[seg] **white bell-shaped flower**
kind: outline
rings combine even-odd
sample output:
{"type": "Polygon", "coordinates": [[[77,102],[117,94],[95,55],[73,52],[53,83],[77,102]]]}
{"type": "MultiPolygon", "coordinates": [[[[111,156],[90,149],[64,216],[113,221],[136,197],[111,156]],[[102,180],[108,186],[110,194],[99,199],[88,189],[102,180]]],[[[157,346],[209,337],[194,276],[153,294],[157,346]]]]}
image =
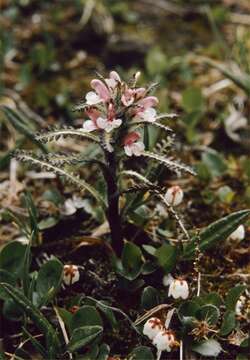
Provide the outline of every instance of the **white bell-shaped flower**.
{"type": "Polygon", "coordinates": [[[144,324],[143,333],[145,335],[151,340],[161,331],[163,330],[163,326],[162,322],[159,318],[153,317],[149,319],[148,319],[146,323],[144,324]]]}
{"type": "Polygon", "coordinates": [[[186,280],[178,279],[174,279],[171,283],[169,287],[168,296],[172,296],[175,299],[181,298],[183,299],[187,299],[189,295],[189,289],[188,284],[186,280]]]}
{"type": "Polygon", "coordinates": [[[242,241],[245,237],[245,229],[243,225],[241,225],[229,236],[229,240],[236,241],[242,241]]]}
{"type": "Polygon", "coordinates": [[[182,189],[179,187],[181,186],[175,185],[177,186],[173,186],[168,189],[165,195],[165,199],[170,205],[174,206],[178,206],[182,202],[183,198],[184,195],[182,189]]]}
{"type": "Polygon", "coordinates": [[[78,267],[75,265],[64,265],[63,274],[63,282],[68,286],[73,284],[79,281],[80,277],[80,275],[78,267]]]}
{"type": "Polygon", "coordinates": [[[175,345],[176,345],[176,341],[173,332],[170,330],[164,330],[166,331],[161,331],[154,337],[153,341],[153,345],[157,347],[158,352],[165,351],[170,352],[175,345]]]}

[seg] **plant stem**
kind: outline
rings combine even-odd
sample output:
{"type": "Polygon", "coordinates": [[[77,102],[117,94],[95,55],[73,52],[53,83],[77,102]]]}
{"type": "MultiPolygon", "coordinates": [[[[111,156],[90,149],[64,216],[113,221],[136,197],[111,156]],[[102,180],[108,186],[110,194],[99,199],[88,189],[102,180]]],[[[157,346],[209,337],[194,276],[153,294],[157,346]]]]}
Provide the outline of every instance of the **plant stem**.
{"type": "Polygon", "coordinates": [[[112,243],[112,246],[115,252],[119,256],[121,256],[123,245],[123,237],[122,232],[121,217],[119,211],[119,193],[117,185],[116,162],[116,160],[113,152],[105,151],[105,156],[108,168],[108,172],[105,177],[107,185],[108,208],[107,212],[107,216],[110,227],[112,243]]]}

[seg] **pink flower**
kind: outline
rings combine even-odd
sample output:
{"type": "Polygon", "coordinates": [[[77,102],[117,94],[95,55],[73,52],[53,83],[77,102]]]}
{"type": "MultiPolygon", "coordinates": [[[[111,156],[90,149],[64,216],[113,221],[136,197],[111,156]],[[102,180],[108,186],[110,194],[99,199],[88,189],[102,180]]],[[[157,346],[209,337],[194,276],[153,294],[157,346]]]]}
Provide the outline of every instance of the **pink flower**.
{"type": "Polygon", "coordinates": [[[102,117],[99,111],[93,108],[86,110],[87,115],[91,118],[90,119],[85,121],[83,125],[83,130],[86,132],[91,132],[99,129],[107,131],[105,132],[110,132],[114,129],[119,127],[122,123],[122,119],[117,119],[115,118],[115,114],[114,107],[112,103],[110,103],[108,108],[108,112],[107,117],[102,117]]]}
{"type": "Polygon", "coordinates": [[[140,138],[140,134],[139,134],[136,132],[131,132],[125,137],[124,142],[124,150],[127,156],[133,156],[131,155],[137,156],[141,156],[145,148],[145,147],[143,143],[144,142],[138,141],[140,138]]]}
{"type": "Polygon", "coordinates": [[[141,120],[143,121],[152,122],[156,121],[156,117],[157,113],[155,109],[151,107],[148,108],[143,111],[137,113],[136,117],[137,117],[141,120]]]}
{"type": "Polygon", "coordinates": [[[127,107],[131,105],[136,101],[139,99],[143,96],[145,92],[145,88],[130,89],[126,85],[125,88],[123,92],[123,94],[121,98],[122,104],[127,107]]]}

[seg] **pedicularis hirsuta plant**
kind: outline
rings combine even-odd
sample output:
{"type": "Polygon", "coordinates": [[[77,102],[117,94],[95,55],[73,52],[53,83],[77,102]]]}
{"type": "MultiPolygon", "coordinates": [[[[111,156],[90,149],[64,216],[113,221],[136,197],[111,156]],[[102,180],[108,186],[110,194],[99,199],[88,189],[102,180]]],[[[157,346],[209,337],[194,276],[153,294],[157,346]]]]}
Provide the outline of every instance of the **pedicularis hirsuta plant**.
{"type": "MultiPolygon", "coordinates": [[[[102,153],[98,153],[98,158],[91,161],[85,160],[87,164],[94,162],[99,165],[106,183],[106,193],[104,197],[90,184],[63,169],[64,165],[84,161],[81,156],[63,156],[59,154],[53,154],[38,156],[23,152],[17,152],[17,157],[21,160],[30,162],[61,175],[81,188],[90,192],[105,212],[110,228],[112,248],[119,257],[122,251],[124,242],[121,212],[119,205],[120,197],[129,190],[118,185],[122,177],[131,177],[142,183],[146,189],[152,191],[161,199],[174,215],[178,219],[171,206],[179,202],[180,194],[179,187],[175,188],[173,196],[169,193],[164,197],[162,191],[147,178],[133,171],[124,170],[123,162],[132,157],[136,158],[141,157],[155,161],[177,172],[183,171],[194,175],[192,169],[170,158],[148,151],[148,127],[155,127],[163,131],[168,135],[172,135],[172,130],[161,122],[165,118],[177,116],[173,114],[157,114],[158,99],[150,94],[156,85],[145,88],[136,86],[140,74],[136,73],[128,84],[121,80],[117,72],[111,70],[109,78],[92,79],[91,84],[93,91],[86,93],[85,101],[76,108],[85,112],[87,119],[83,120],[83,126],[79,129],[54,129],[46,133],[37,135],[37,140],[45,142],[60,138],[62,136],[78,136],[98,144],[102,153]]],[[[134,191],[139,190],[134,187],[134,191]]]]}
{"type": "MultiPolygon", "coordinates": [[[[129,350],[128,359],[153,359],[155,355],[159,360],[163,351],[170,352],[179,348],[179,357],[183,360],[183,353],[193,351],[204,356],[217,357],[222,351],[222,344],[226,342],[244,349],[247,345],[245,326],[240,320],[246,320],[244,305],[246,301],[244,284],[237,285],[228,292],[224,301],[216,292],[207,294],[202,287],[201,271],[202,267],[200,258],[203,252],[227,239],[241,241],[245,235],[243,224],[249,214],[248,210],[238,211],[218,220],[199,232],[186,229],[175,209],[183,202],[184,192],[178,184],[167,189],[159,185],[158,179],[162,166],[179,173],[184,172],[195,175],[192,169],[162,152],[150,151],[150,128],[155,127],[165,134],[171,146],[173,131],[162,122],[176,114],[157,114],[158,99],[150,94],[155,86],[137,87],[139,72],[126,84],[116,72],[112,71],[107,79],[100,76],[91,81],[92,91],[88,92],[84,100],[76,109],[85,113],[82,128],[56,128],[36,135],[36,140],[46,143],[64,137],[79,137],[94,143],[100,151],[95,158],[79,154],[37,154],[19,150],[14,154],[20,160],[37,165],[64,178],[90,194],[106,218],[110,228],[110,238],[112,247],[116,256],[115,269],[123,291],[141,292],[137,312],[138,318],[133,320],[119,307],[119,303],[110,305],[102,300],[80,294],[65,305],[60,297],[61,292],[73,289],[86,278],[86,269],[79,264],[63,264],[56,258],[48,259],[36,272],[31,269],[31,247],[39,244],[38,215],[30,194],[24,198],[30,219],[25,221],[12,213],[12,218],[29,240],[28,246],[15,241],[6,245],[0,252],[0,299],[4,302],[3,315],[12,320],[24,318],[22,340],[17,351],[28,341],[45,358],[51,359],[60,358],[67,354],[72,359],[84,354],[88,358],[100,360],[109,358],[110,345],[102,341],[105,336],[104,327],[109,323],[109,332],[119,332],[119,322],[116,317],[124,318],[136,336],[138,346],[129,350]],[[163,222],[169,213],[175,220],[181,232],[177,234],[177,239],[169,239],[165,232],[161,241],[146,243],[141,247],[124,236],[126,218],[134,211],[141,216],[141,210],[150,199],[157,199],[146,209],[154,212],[163,222]],[[106,185],[104,192],[68,170],[76,165],[87,166],[93,164],[98,165],[106,185]],[[142,173],[127,168],[133,160],[144,159],[142,173]],[[49,312],[57,315],[52,324],[43,313],[44,307],[50,306],[49,312]],[[38,337],[30,333],[27,319],[31,319],[39,331],[38,337]],[[188,274],[182,269],[191,268],[188,274]],[[38,339],[42,335],[42,344],[38,339]],[[151,281],[146,280],[152,276],[151,281]]],[[[16,115],[9,109],[4,112],[13,119],[16,115]]],[[[164,230],[159,222],[159,232],[164,230]]]]}

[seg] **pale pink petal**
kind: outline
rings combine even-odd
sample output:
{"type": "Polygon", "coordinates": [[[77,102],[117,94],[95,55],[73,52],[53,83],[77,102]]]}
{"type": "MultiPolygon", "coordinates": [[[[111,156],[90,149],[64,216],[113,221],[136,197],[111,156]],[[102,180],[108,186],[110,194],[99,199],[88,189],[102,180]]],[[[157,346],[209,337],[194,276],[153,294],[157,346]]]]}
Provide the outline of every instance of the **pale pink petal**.
{"type": "Polygon", "coordinates": [[[120,119],[115,119],[114,121],[113,119],[113,124],[114,128],[117,128],[121,126],[122,122],[122,120],[120,119]]]}
{"type": "Polygon", "coordinates": [[[150,97],[147,97],[139,101],[139,102],[137,103],[145,109],[152,107],[158,106],[157,105],[159,102],[157,98],[153,96],[148,96],[150,97]]]}
{"type": "Polygon", "coordinates": [[[105,129],[107,126],[108,120],[101,117],[99,117],[96,121],[98,128],[103,129],[105,129]]]}
{"type": "Polygon", "coordinates": [[[97,110],[93,108],[89,108],[85,110],[86,113],[90,119],[94,122],[96,122],[97,118],[100,116],[100,112],[97,110]]]}
{"type": "Polygon", "coordinates": [[[130,145],[137,141],[140,137],[140,134],[136,132],[130,132],[132,133],[128,133],[124,139],[123,143],[125,144],[123,145],[130,145]]]}
{"type": "Polygon", "coordinates": [[[111,71],[110,74],[110,79],[112,79],[116,81],[117,82],[121,82],[121,80],[119,74],[115,71],[111,71]]]}
{"type": "Polygon", "coordinates": [[[97,129],[97,127],[94,121],[90,120],[86,120],[83,125],[83,131],[87,132],[91,132],[97,129]]]}
{"type": "Polygon", "coordinates": [[[125,145],[124,148],[124,150],[127,156],[132,156],[133,155],[132,150],[130,145],[125,145]]]}
{"type": "Polygon", "coordinates": [[[105,84],[101,81],[97,79],[95,79],[91,81],[91,86],[96,92],[102,100],[107,101],[110,99],[110,94],[108,89],[105,84]]]}
{"type": "Polygon", "coordinates": [[[86,99],[86,103],[89,105],[94,105],[99,103],[103,101],[94,91],[91,91],[87,93],[85,97],[86,99]]]}

